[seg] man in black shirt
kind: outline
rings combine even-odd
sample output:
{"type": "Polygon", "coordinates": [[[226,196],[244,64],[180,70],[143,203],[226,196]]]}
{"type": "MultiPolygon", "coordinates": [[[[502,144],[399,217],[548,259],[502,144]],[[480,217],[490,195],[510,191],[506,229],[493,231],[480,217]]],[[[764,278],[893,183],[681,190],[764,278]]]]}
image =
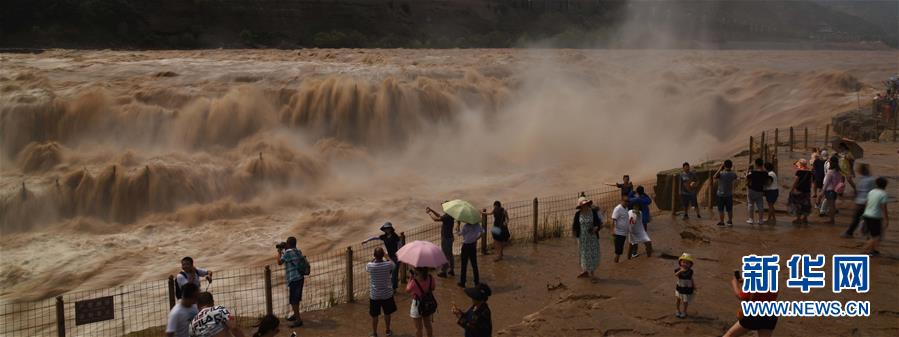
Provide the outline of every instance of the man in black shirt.
{"type": "Polygon", "coordinates": [[[438,277],[444,278],[448,275],[455,276],[454,269],[453,248],[454,236],[453,236],[456,223],[455,219],[446,213],[441,215],[429,207],[427,207],[425,211],[429,214],[433,221],[441,223],[441,248],[448,262],[448,263],[443,266],[440,273],[438,273],[438,277]]]}
{"type": "MultiPolygon", "coordinates": [[[[381,240],[383,243],[389,259],[394,262],[395,265],[399,265],[399,261],[396,254],[401,245],[401,238],[397,234],[391,222],[386,222],[379,228],[385,234],[371,237],[362,242],[364,244],[370,241],[377,240],[381,240]]],[[[391,277],[393,289],[396,290],[398,286],[398,268],[394,268],[391,277]]]]}
{"type": "Polygon", "coordinates": [[[755,159],[755,167],[747,174],[748,204],[749,217],[747,221],[748,224],[764,224],[764,189],[768,184],[771,179],[764,167],[764,161],[760,158],[755,159]],[[754,208],[758,215],[758,223],[754,219],[754,208]]]}

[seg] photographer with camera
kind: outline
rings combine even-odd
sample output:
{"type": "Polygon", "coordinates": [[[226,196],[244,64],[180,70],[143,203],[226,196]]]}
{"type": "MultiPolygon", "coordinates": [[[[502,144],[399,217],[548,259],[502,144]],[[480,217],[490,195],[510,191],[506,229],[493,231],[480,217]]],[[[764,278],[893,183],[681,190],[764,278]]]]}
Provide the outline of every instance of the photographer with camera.
{"type": "Polygon", "coordinates": [[[383,248],[378,247],[373,250],[373,260],[366,265],[365,269],[370,275],[370,301],[369,312],[372,319],[372,333],[369,335],[377,337],[378,319],[383,311],[386,329],[385,332],[386,336],[392,336],[391,323],[391,315],[398,310],[394,299],[394,290],[391,283],[391,274],[397,267],[393,262],[385,258],[385,252],[383,248]]]}
{"type": "Polygon", "coordinates": [[[289,302],[294,313],[286,319],[292,322],[289,327],[293,328],[302,327],[303,323],[299,311],[299,305],[302,299],[302,295],[304,283],[304,276],[309,275],[310,267],[308,262],[297,247],[297,239],[294,237],[288,237],[286,241],[276,245],[278,252],[278,265],[285,265],[285,280],[288,286],[289,292],[289,302]]]}

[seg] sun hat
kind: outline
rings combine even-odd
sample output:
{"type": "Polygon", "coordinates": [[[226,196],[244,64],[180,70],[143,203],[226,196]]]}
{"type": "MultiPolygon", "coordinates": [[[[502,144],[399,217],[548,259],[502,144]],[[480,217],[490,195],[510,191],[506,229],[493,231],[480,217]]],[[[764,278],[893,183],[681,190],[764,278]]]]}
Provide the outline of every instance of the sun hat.
{"type": "Polygon", "coordinates": [[[578,209],[583,206],[586,205],[592,205],[593,201],[589,199],[584,196],[582,196],[578,198],[577,206],[576,209],[578,209]]]}
{"type": "Polygon", "coordinates": [[[488,285],[484,283],[481,283],[473,287],[464,289],[465,294],[471,298],[478,301],[485,301],[492,295],[492,291],[488,285]]]}
{"type": "Polygon", "coordinates": [[[679,258],[678,261],[687,261],[691,263],[694,263],[693,259],[691,254],[687,253],[683,253],[679,258]]]}
{"type": "Polygon", "coordinates": [[[385,231],[386,233],[386,229],[391,229],[395,230],[391,222],[385,222],[380,228],[381,231],[385,231]]]}

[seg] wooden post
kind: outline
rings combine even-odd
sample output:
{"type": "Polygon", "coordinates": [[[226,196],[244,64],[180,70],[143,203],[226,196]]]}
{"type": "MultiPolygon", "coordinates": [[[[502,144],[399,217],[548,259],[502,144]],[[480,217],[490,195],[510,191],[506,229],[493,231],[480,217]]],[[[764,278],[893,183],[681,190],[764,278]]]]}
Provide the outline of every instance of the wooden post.
{"type": "Polygon", "coordinates": [[[830,128],[830,124],[828,124],[826,125],[825,134],[822,147],[827,147],[828,142],[829,144],[830,128]]]}
{"type": "Polygon", "coordinates": [[[174,307],[176,303],[175,288],[175,281],[174,276],[170,275],[169,274],[168,281],[168,296],[170,307],[170,309],[174,307]]]}
{"type": "Polygon", "coordinates": [[[269,265],[266,265],[264,269],[264,281],[266,308],[266,315],[273,315],[272,287],[272,283],[271,270],[269,265]]]}
{"type": "Polygon", "coordinates": [[[65,318],[65,314],[63,298],[62,296],[56,296],[56,317],[57,323],[58,337],[65,337],[66,335],[65,318]]]}
{"type": "Polygon", "coordinates": [[[347,299],[349,303],[355,303],[354,294],[354,286],[353,277],[354,279],[353,270],[353,252],[351,247],[347,247],[346,252],[346,291],[347,299]]]}
{"type": "Polygon", "coordinates": [[[807,150],[808,150],[808,129],[806,126],[804,129],[804,149],[807,150]]]}
{"type": "Polygon", "coordinates": [[[789,145],[790,147],[789,152],[792,153],[794,149],[794,130],[792,126],[791,126],[789,130],[789,145]]]}
{"type": "Polygon", "coordinates": [[[533,221],[532,225],[533,235],[533,243],[537,243],[539,239],[538,236],[538,221],[539,207],[538,198],[534,198],[533,203],[533,210],[532,215],[533,221]]]}
{"type": "Polygon", "coordinates": [[[752,136],[750,136],[749,141],[749,157],[748,159],[749,165],[752,165],[753,160],[754,148],[753,150],[754,142],[754,137],[752,136]]]}
{"type": "Polygon", "coordinates": [[[482,255],[488,255],[487,248],[487,215],[483,214],[482,213],[481,220],[483,231],[483,232],[480,239],[480,246],[482,255]]]}
{"type": "Polygon", "coordinates": [[[714,184],[713,173],[710,173],[710,175],[708,179],[708,204],[710,213],[713,209],[714,184]]]}
{"type": "Polygon", "coordinates": [[[893,142],[897,142],[897,126],[897,121],[899,121],[899,116],[897,116],[898,113],[894,112],[892,115],[893,121],[893,136],[892,138],[893,142]]]}
{"type": "MultiPolygon", "coordinates": [[[[761,135],[760,148],[760,153],[761,157],[763,160],[767,160],[767,149],[766,136],[766,132],[762,131],[761,135]]],[[[752,164],[753,163],[749,164],[752,165],[752,164]]]]}
{"type": "Polygon", "coordinates": [[[779,140],[779,128],[775,128],[774,148],[774,151],[775,157],[778,152],[779,140]]]}

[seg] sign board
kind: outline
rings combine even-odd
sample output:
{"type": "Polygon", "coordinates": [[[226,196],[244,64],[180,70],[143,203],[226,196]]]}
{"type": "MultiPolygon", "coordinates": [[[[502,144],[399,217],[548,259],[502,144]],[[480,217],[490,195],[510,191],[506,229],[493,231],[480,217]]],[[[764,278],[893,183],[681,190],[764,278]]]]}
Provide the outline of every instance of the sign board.
{"type": "Polygon", "coordinates": [[[114,300],[113,296],[108,296],[94,299],[77,301],[75,304],[75,320],[76,326],[114,319],[114,300]]]}

